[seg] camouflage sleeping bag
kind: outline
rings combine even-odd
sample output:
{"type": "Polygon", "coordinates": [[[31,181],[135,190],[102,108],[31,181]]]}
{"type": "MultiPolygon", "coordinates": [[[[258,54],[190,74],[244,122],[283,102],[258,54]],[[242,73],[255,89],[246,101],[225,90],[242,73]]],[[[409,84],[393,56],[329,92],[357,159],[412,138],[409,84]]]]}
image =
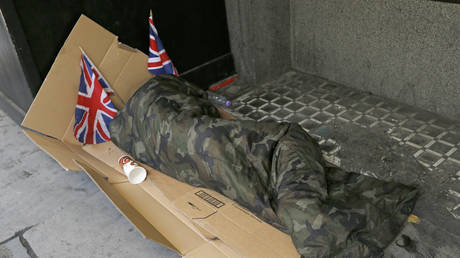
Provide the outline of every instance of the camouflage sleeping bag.
{"type": "Polygon", "coordinates": [[[221,119],[218,110],[206,99],[206,92],[178,78],[171,76],[156,76],[138,90],[110,124],[110,131],[113,142],[136,159],[170,176],[192,185],[212,189],[232,199],[278,229],[290,235],[297,250],[304,257],[380,257],[384,249],[396,236],[412,210],[415,202],[416,189],[397,183],[382,181],[356,173],[344,171],[326,163],[316,142],[296,123],[263,122],[221,119]]]}

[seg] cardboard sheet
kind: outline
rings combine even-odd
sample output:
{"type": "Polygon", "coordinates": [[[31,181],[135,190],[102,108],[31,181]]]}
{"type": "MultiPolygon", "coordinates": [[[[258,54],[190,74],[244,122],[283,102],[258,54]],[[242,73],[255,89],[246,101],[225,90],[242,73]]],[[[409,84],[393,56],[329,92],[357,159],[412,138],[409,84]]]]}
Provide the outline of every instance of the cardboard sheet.
{"type": "Polygon", "coordinates": [[[29,109],[22,124],[23,126],[40,132],[58,139],[62,138],[74,114],[80,75],[80,67],[79,65],[81,53],[80,46],[88,54],[96,66],[100,64],[108,49],[116,39],[116,36],[95,23],[82,14],[65,42],[46,77],[41,87],[29,109]]]}
{"type": "MultiPolygon", "coordinates": [[[[288,235],[283,233],[262,221],[227,198],[208,189],[198,188],[178,181],[152,168],[145,166],[148,172],[147,180],[137,185],[130,184],[118,166],[118,159],[123,152],[110,142],[96,145],[84,145],[75,140],[73,133],[74,114],[80,75],[79,61],[82,47],[116,92],[111,101],[120,109],[142,84],[153,76],[147,70],[147,56],[141,52],[118,42],[117,37],[86,17],[82,15],[65,42],[27,114],[22,124],[28,137],[59,162],[67,170],[84,170],[123,214],[133,223],[144,236],[160,243],[186,257],[299,257],[288,235]]],[[[232,119],[225,111],[222,116],[232,119]]]]}

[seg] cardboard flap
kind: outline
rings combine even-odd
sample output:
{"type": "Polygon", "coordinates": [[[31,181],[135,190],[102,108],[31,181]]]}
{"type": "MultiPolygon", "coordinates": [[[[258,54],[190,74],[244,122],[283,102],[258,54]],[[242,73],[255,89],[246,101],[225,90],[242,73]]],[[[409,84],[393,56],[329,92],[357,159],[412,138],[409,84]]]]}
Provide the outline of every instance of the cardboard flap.
{"type": "Polygon", "coordinates": [[[65,144],[71,151],[77,155],[75,159],[80,162],[84,162],[86,164],[91,164],[91,166],[94,170],[94,172],[99,174],[102,178],[106,178],[109,183],[122,183],[128,181],[127,177],[118,171],[111,167],[106,164],[95,157],[83,150],[81,146],[72,145],[70,144],[65,144]]]}
{"type": "Polygon", "coordinates": [[[80,167],[74,162],[76,155],[60,141],[56,139],[36,133],[26,129],[24,132],[29,138],[31,140],[43,150],[56,160],[64,169],[74,171],[81,171],[80,167]]]}
{"type": "Polygon", "coordinates": [[[165,174],[158,171],[147,166],[143,166],[148,170],[148,175],[147,180],[148,184],[145,184],[145,191],[149,192],[153,196],[159,196],[160,193],[166,199],[170,202],[175,200],[188,192],[193,190],[195,188],[192,186],[174,179],[165,174]],[[148,186],[149,184],[155,187],[148,186]]]}
{"type": "Polygon", "coordinates": [[[80,65],[79,65],[81,53],[80,46],[87,54],[97,67],[101,62],[110,46],[116,41],[116,36],[82,14],[65,42],[44,81],[38,93],[30,107],[22,124],[23,126],[58,139],[62,138],[74,114],[80,75],[80,65]]]}
{"type": "Polygon", "coordinates": [[[127,154],[120,149],[110,141],[105,143],[95,144],[91,144],[83,146],[82,149],[86,152],[93,156],[98,158],[102,162],[106,164],[123,175],[125,175],[118,163],[118,159],[122,156],[127,154]]]}
{"type": "Polygon", "coordinates": [[[201,191],[194,190],[194,191],[188,193],[175,200],[174,205],[190,219],[204,219],[212,215],[217,212],[216,207],[213,207],[204,200],[199,197],[196,193],[201,191]]]}
{"type": "Polygon", "coordinates": [[[206,257],[213,258],[219,258],[223,257],[234,258],[240,258],[245,256],[241,254],[234,250],[218,239],[214,240],[209,242],[190,252],[183,256],[185,258],[202,258],[206,257]]]}
{"type": "MultiPolygon", "coordinates": [[[[127,103],[130,97],[147,81],[154,76],[147,70],[148,56],[136,49],[135,50],[123,66],[116,80],[112,83],[114,89],[119,95],[122,99],[124,103],[127,103]]],[[[122,48],[118,47],[117,51],[122,51],[122,48]]]]}
{"type": "Polygon", "coordinates": [[[135,91],[145,82],[153,76],[147,69],[147,62],[148,56],[136,49],[134,49],[117,41],[114,41],[99,66],[101,72],[109,82],[114,90],[117,98],[111,97],[112,101],[117,108],[121,109],[126,103],[135,91]]]}
{"type": "Polygon", "coordinates": [[[259,238],[258,234],[252,234],[248,232],[241,226],[225,218],[220,211],[212,216],[198,222],[202,226],[207,230],[217,235],[224,242],[235,249],[238,253],[242,253],[247,257],[265,257],[269,258],[288,257],[294,257],[298,258],[300,255],[292,256],[288,249],[287,252],[283,252],[284,247],[280,250],[275,250],[271,244],[272,241],[263,242],[259,238]]]}
{"type": "Polygon", "coordinates": [[[135,209],[129,203],[120,193],[115,190],[115,188],[96,172],[91,166],[84,162],[80,161],[75,161],[91,178],[99,187],[118,209],[124,216],[130,220],[130,221],[144,237],[155,241],[177,252],[177,250],[162,234],[151,225],[149,221],[144,218],[141,213],[140,213],[135,209]]]}
{"type": "Polygon", "coordinates": [[[215,199],[225,205],[218,204],[222,208],[218,208],[216,213],[203,219],[194,219],[194,222],[209,232],[219,237],[221,241],[232,248],[234,252],[244,254],[245,257],[287,257],[298,258],[299,256],[295,248],[289,235],[282,232],[261,220],[251,213],[233,201],[218,193],[208,189],[201,189],[214,198],[209,202],[216,203],[215,199]]]}
{"type": "MultiPolygon", "coordinates": [[[[127,199],[134,208],[148,220],[151,225],[169,240],[178,251],[182,254],[188,253],[190,251],[197,248],[203,244],[204,238],[200,233],[191,226],[187,225],[187,221],[182,218],[168,209],[168,205],[163,202],[159,201],[148,193],[144,191],[142,185],[148,185],[148,182],[144,182],[138,185],[134,185],[129,183],[111,184],[123,197],[127,199]]],[[[188,224],[192,224],[189,221],[188,224]]]]}

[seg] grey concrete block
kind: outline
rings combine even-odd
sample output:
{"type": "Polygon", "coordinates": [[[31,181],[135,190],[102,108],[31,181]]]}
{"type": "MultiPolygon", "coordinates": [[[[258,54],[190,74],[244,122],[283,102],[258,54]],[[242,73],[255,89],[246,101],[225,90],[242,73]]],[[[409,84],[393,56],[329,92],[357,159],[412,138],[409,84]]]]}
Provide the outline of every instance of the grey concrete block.
{"type": "Polygon", "coordinates": [[[268,81],[277,77],[289,70],[291,66],[290,55],[291,42],[290,39],[290,1],[279,0],[275,1],[271,1],[239,0],[240,1],[227,0],[226,5],[227,15],[232,53],[234,57],[235,64],[241,83],[247,83],[252,85],[268,81]]]}
{"type": "Polygon", "coordinates": [[[404,1],[394,0],[370,0],[366,1],[338,0],[323,1],[319,0],[300,1],[294,0],[291,4],[292,39],[293,43],[292,64],[295,69],[324,77],[342,84],[354,87],[448,116],[458,120],[460,116],[460,74],[457,69],[460,58],[460,5],[431,1],[409,0],[404,1]]]}
{"type": "MultiPolygon", "coordinates": [[[[11,23],[18,22],[9,10],[14,10],[13,6],[10,7],[10,1],[2,1],[1,6],[6,8],[2,8],[2,12],[0,12],[0,79],[2,83],[0,85],[0,92],[15,103],[21,111],[27,110],[33,100],[32,92],[29,87],[29,83],[26,77],[28,74],[23,69],[20,58],[17,51],[22,52],[22,49],[19,49],[18,38],[11,38],[10,32],[11,33],[15,32],[15,26],[11,23]]],[[[35,68],[31,67],[27,69],[32,71],[35,68]]],[[[34,81],[35,83],[39,81],[34,81]]]]}

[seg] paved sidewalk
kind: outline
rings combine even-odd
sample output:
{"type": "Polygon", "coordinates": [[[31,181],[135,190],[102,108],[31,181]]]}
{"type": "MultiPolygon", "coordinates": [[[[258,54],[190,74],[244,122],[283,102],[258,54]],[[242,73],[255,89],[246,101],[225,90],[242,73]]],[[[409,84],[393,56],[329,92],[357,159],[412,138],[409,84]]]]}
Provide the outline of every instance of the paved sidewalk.
{"type": "Polygon", "coordinates": [[[176,253],[142,237],[140,233],[119,212],[84,172],[68,172],[63,169],[51,158],[32,143],[15,123],[0,110],[0,258],[9,257],[19,258],[26,257],[166,257],[179,257],[176,253]]]}

